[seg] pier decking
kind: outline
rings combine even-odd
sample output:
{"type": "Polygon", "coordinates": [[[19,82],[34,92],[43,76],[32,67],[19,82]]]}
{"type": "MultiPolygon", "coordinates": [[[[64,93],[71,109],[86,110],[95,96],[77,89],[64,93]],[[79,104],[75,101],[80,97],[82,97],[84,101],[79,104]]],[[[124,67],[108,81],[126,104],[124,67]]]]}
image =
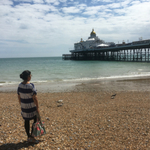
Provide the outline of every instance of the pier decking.
{"type": "Polygon", "coordinates": [[[122,61],[139,62],[150,62],[150,43],[146,43],[144,44],[125,45],[112,47],[102,48],[85,49],[79,50],[70,50],[71,54],[63,54],[62,57],[65,60],[92,60],[109,61],[122,61]]]}

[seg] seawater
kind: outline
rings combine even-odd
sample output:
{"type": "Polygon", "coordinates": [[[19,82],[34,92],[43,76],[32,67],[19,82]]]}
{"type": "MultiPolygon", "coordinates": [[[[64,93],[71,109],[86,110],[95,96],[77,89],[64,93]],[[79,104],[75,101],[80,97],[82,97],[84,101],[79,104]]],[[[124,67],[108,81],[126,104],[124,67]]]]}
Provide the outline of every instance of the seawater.
{"type": "Polygon", "coordinates": [[[105,61],[78,61],[64,60],[63,61],[61,57],[43,57],[39,58],[0,58],[0,86],[4,86],[8,84],[14,84],[19,83],[22,81],[19,76],[24,70],[30,70],[32,74],[32,82],[58,82],[63,81],[61,82],[72,81],[92,80],[95,79],[106,79],[131,78],[137,77],[150,76],[150,65],[149,63],[139,62],[127,62],[105,61]]]}

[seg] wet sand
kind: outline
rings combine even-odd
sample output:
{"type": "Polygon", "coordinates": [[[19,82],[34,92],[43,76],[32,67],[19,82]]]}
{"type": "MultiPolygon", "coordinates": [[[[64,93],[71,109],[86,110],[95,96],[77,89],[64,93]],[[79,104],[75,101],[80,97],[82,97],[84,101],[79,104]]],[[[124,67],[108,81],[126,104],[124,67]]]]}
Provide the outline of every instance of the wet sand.
{"type": "Polygon", "coordinates": [[[26,149],[33,150],[73,150],[104,150],[108,149],[111,150],[126,149],[132,150],[136,149],[146,150],[150,149],[150,92],[149,83],[150,79],[146,79],[118,80],[97,80],[63,84],[64,83],[56,84],[35,84],[38,91],[38,97],[41,117],[45,124],[47,134],[37,139],[39,140],[39,144],[30,144],[26,142],[27,138],[24,129],[24,123],[20,113],[20,108],[15,89],[18,87],[0,87],[0,134],[1,132],[0,141],[0,150],[22,150],[26,149]],[[63,100],[63,103],[58,103],[58,100],[63,100]]]}

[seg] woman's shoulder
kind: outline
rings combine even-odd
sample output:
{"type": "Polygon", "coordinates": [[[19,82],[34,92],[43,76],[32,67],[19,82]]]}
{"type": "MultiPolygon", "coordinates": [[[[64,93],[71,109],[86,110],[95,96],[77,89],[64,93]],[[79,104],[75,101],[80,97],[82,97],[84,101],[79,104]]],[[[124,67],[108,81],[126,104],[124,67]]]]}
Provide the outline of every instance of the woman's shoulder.
{"type": "Polygon", "coordinates": [[[36,89],[33,83],[30,83],[30,86],[32,90],[36,90],[36,89]]]}
{"type": "Polygon", "coordinates": [[[18,87],[24,86],[23,85],[22,81],[21,83],[19,83],[18,87]]]}
{"type": "Polygon", "coordinates": [[[23,84],[22,81],[18,86],[18,87],[23,88],[32,88],[30,89],[34,88],[34,84],[32,83],[23,84]]]}
{"type": "Polygon", "coordinates": [[[33,83],[30,83],[31,87],[32,85],[32,89],[36,95],[37,93],[37,91],[33,83]]]}
{"type": "Polygon", "coordinates": [[[30,83],[30,86],[34,87],[34,84],[32,83],[30,83]]]}

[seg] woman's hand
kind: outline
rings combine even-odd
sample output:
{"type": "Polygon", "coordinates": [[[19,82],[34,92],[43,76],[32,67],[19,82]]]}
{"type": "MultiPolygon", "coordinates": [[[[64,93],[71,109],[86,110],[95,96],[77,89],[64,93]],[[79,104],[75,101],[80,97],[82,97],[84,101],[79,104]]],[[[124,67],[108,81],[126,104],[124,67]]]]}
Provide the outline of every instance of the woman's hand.
{"type": "Polygon", "coordinates": [[[37,108],[37,112],[39,113],[39,108],[37,108]]]}

